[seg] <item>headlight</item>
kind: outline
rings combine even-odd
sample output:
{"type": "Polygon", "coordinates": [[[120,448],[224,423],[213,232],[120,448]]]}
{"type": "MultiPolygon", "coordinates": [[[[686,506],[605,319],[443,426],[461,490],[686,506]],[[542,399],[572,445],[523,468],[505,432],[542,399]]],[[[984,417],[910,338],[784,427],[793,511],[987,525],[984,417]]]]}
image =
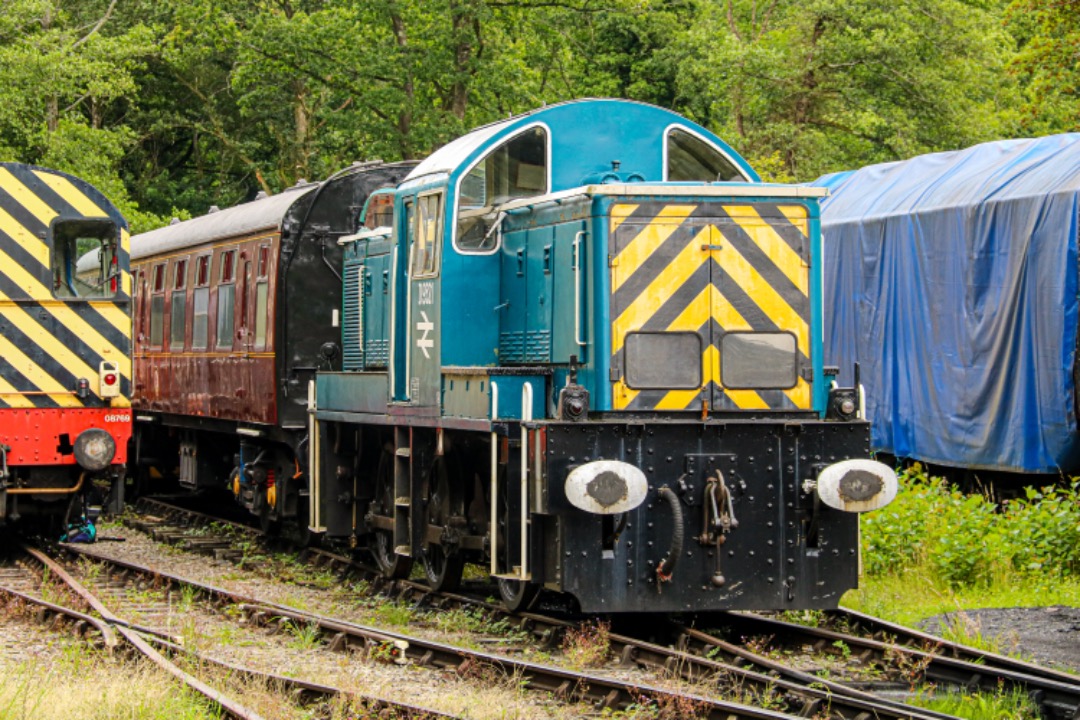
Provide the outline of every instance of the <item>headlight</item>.
{"type": "Polygon", "coordinates": [[[854,388],[831,388],[829,394],[826,415],[826,420],[852,421],[858,419],[859,401],[858,390],[854,388]]]}
{"type": "Polygon", "coordinates": [[[564,489],[568,500],[576,507],[590,513],[607,515],[623,513],[635,509],[644,501],[648,490],[648,482],[643,472],[637,467],[624,462],[611,460],[599,460],[581,465],[570,472],[565,482],[564,489]]]}
{"type": "Polygon", "coordinates": [[[116,449],[115,441],[111,435],[103,429],[92,428],[81,432],[74,444],[74,454],[78,464],[86,470],[95,472],[107,468],[115,457],[116,449]]]}
{"type": "Polygon", "coordinates": [[[897,478],[895,472],[884,464],[868,459],[853,459],[832,464],[821,471],[816,482],[816,492],[823,503],[838,510],[861,513],[881,508],[893,500],[897,491],[897,478]]]}

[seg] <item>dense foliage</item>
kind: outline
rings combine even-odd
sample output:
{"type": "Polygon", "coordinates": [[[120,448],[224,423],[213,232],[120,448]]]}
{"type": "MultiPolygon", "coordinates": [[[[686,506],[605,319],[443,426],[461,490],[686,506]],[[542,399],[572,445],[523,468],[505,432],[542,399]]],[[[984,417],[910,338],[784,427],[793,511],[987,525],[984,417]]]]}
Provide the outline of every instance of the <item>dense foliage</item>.
{"type": "Polygon", "coordinates": [[[771,179],[808,180],[826,172],[1004,137],[1073,130],[1080,126],[1080,0],[853,0],[6,0],[0,7],[0,157],[58,167],[88,178],[115,200],[141,230],[177,214],[202,213],[210,204],[229,205],[262,190],[277,191],[303,178],[323,177],[354,160],[417,158],[468,128],[548,103],[583,96],[616,96],[657,103],[688,115],[723,135],[771,179]]]}
{"type": "Polygon", "coordinates": [[[869,576],[880,576],[922,569],[953,589],[1020,578],[1029,587],[1051,586],[1065,579],[1080,580],[1080,481],[1040,489],[1028,488],[1025,497],[997,502],[981,494],[964,494],[940,478],[930,478],[918,466],[901,479],[903,489],[891,506],[862,518],[863,567],[869,576]]]}

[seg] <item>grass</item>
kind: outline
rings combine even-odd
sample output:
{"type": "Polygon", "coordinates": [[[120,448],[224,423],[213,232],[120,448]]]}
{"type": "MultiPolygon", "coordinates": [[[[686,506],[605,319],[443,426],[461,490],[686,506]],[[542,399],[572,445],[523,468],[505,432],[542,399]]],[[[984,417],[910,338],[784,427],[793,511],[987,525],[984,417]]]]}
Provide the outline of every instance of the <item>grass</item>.
{"type": "Polygon", "coordinates": [[[990,582],[974,586],[955,588],[937,578],[925,568],[914,566],[896,573],[879,576],[864,576],[860,581],[860,588],[848,592],[841,601],[844,606],[902,624],[913,626],[923,619],[947,613],[980,608],[1025,607],[1039,607],[1055,605],[1080,606],[1080,580],[1071,578],[1060,580],[1052,586],[1036,588],[1024,577],[1011,573],[1002,573],[990,582]]]}
{"type": "MultiPolygon", "coordinates": [[[[941,479],[930,477],[917,465],[901,476],[901,490],[891,506],[861,517],[864,572],[859,588],[848,592],[841,601],[844,606],[915,628],[925,619],[951,613],[951,619],[939,633],[945,639],[997,653],[1023,657],[1017,647],[1017,636],[988,637],[966,611],[982,608],[1039,607],[1054,605],[1080,606],[1080,482],[1074,480],[1043,489],[1029,489],[1023,498],[999,502],[991,495],[960,493],[941,479]]],[[[911,702],[917,705],[971,720],[1035,720],[1039,713],[1023,693],[1004,691],[993,693],[937,693],[928,687],[911,702]]]]}
{"type": "Polygon", "coordinates": [[[1036,720],[1040,717],[1037,709],[1025,693],[1019,690],[1006,691],[1002,690],[994,693],[977,693],[973,694],[956,692],[920,694],[913,699],[912,704],[928,709],[957,716],[969,720],[1036,720]]]}
{"type": "Polygon", "coordinates": [[[111,720],[122,717],[128,720],[215,720],[223,716],[199,694],[184,689],[172,678],[148,663],[134,665],[116,662],[74,646],[58,660],[32,660],[12,665],[0,664],[0,716],[6,720],[35,720],[39,718],[78,718],[82,720],[111,720]]]}
{"type": "Polygon", "coordinates": [[[860,588],[845,595],[843,605],[910,626],[933,615],[984,607],[1032,607],[1052,605],[1080,605],[1080,482],[1074,481],[1042,489],[1029,489],[1025,497],[999,502],[991,494],[964,494],[948,485],[942,478],[929,477],[917,464],[900,476],[901,489],[891,506],[861,517],[864,573],[860,588]]]}

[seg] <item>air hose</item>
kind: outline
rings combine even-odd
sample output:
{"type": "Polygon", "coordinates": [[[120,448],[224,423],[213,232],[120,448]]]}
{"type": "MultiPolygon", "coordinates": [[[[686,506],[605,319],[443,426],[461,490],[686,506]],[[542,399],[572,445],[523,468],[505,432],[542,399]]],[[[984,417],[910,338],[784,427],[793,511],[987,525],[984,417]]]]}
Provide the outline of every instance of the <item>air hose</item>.
{"type": "Polygon", "coordinates": [[[678,558],[682,552],[684,537],[684,527],[682,510],[679,498],[669,487],[665,486],[659,489],[660,497],[666,500],[672,512],[674,525],[674,530],[669,551],[657,566],[657,576],[660,583],[669,582],[673,574],[678,558]]]}

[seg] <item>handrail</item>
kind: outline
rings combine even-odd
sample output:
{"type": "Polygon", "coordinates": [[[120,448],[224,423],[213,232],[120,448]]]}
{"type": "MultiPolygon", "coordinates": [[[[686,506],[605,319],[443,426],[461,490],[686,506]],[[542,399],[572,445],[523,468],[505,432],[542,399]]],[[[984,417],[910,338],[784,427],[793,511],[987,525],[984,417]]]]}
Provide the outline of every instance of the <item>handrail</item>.
{"type": "Polygon", "coordinates": [[[576,233],[573,243],[574,294],[575,300],[574,322],[575,328],[574,338],[576,343],[583,348],[587,342],[581,338],[581,269],[580,246],[582,240],[586,234],[586,231],[582,230],[576,233]]]}
{"type": "Polygon", "coordinates": [[[521,430],[521,447],[520,452],[521,460],[520,497],[520,545],[521,559],[519,568],[520,578],[523,583],[528,579],[528,548],[527,544],[528,536],[528,430],[525,424],[532,421],[533,391],[532,382],[524,382],[522,389],[521,430]]]}
{"type": "Polygon", "coordinates": [[[498,385],[495,381],[490,381],[492,402],[491,411],[492,430],[491,434],[490,449],[490,520],[489,528],[490,542],[490,574],[494,576],[498,573],[497,542],[497,536],[498,462],[497,435],[494,429],[494,423],[498,418],[498,404],[499,400],[498,385]]]}

